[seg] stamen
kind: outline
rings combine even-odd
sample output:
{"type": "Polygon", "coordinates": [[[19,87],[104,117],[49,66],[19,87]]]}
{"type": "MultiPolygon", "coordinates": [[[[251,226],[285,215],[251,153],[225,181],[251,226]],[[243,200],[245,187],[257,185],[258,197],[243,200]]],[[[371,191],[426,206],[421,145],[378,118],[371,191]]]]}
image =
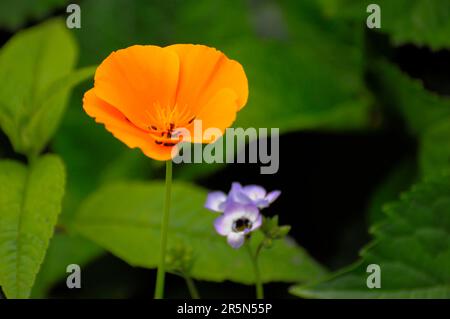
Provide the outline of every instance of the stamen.
{"type": "MultiPolygon", "coordinates": [[[[179,136],[181,132],[176,129],[183,127],[181,126],[190,124],[197,118],[192,116],[192,114],[186,104],[182,107],[178,104],[171,106],[167,105],[163,106],[158,102],[154,102],[152,112],[145,110],[148,116],[151,124],[147,128],[156,133],[159,137],[164,138],[172,139],[179,136]],[[186,120],[191,117],[189,121],[186,120]]],[[[159,145],[170,146],[176,145],[179,141],[171,142],[167,142],[159,140],[154,142],[159,145]]]]}

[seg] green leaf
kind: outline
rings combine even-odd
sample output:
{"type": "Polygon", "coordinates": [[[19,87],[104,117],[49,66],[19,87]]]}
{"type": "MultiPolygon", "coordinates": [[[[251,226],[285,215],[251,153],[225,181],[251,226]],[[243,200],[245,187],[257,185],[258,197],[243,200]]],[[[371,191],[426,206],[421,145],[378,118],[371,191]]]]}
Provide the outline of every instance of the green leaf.
{"type": "Polygon", "coordinates": [[[384,61],[378,61],[372,68],[372,72],[376,79],[380,97],[383,97],[383,102],[404,117],[410,133],[418,136],[420,144],[419,151],[419,160],[421,175],[426,176],[440,174],[444,171],[450,170],[450,99],[436,94],[425,89],[420,81],[411,78],[401,72],[396,66],[384,61]]]}
{"type": "Polygon", "coordinates": [[[384,214],[382,208],[385,203],[399,199],[400,194],[408,189],[415,182],[417,173],[416,163],[409,161],[404,161],[397,165],[390,171],[385,179],[375,190],[370,200],[368,214],[368,218],[371,224],[381,221],[384,217],[384,214]]]}
{"type": "Polygon", "coordinates": [[[320,12],[315,2],[307,0],[277,3],[273,0],[251,6],[239,1],[221,1],[214,3],[195,1],[185,2],[175,20],[175,42],[198,41],[215,46],[243,65],[249,81],[249,99],[247,105],[239,112],[235,126],[250,127],[278,127],[282,133],[300,129],[330,129],[334,130],[362,128],[366,127],[369,121],[368,111],[371,98],[365,89],[363,80],[362,29],[351,28],[344,22],[331,20],[320,12]],[[269,18],[271,28],[266,28],[269,18]],[[219,5],[222,9],[216,10],[219,5]]]}
{"type": "Polygon", "coordinates": [[[29,140],[33,140],[37,143],[31,146],[35,153],[37,153],[44,148],[48,141],[52,136],[57,128],[66,107],[68,95],[73,87],[85,80],[93,76],[95,71],[95,67],[86,67],[75,71],[74,71],[51,86],[48,93],[36,102],[37,110],[33,115],[22,132],[23,136],[29,136],[29,140]],[[46,123],[49,125],[44,125],[46,123]]]}
{"type": "Polygon", "coordinates": [[[43,259],[61,208],[61,203],[64,192],[65,174],[62,161],[56,155],[46,155],[37,159],[35,163],[29,167],[14,161],[5,160],[0,162],[0,284],[8,298],[27,298],[30,294],[32,286],[43,259]]]}
{"type": "Polygon", "coordinates": [[[421,46],[428,46],[435,50],[447,48],[450,48],[450,2],[446,0],[379,0],[375,2],[371,0],[356,1],[352,0],[320,0],[323,11],[335,19],[342,17],[357,19],[360,25],[365,26],[367,17],[371,14],[366,12],[367,6],[372,3],[379,4],[381,11],[381,28],[375,30],[389,35],[394,44],[398,46],[410,43],[421,46]]]}
{"type": "Polygon", "coordinates": [[[415,186],[407,193],[403,194],[400,201],[385,206],[386,220],[378,226],[373,228],[374,240],[361,254],[362,258],[361,262],[347,270],[342,271],[329,279],[312,285],[299,285],[292,288],[291,292],[297,296],[319,298],[450,298],[450,175],[442,175],[433,179],[415,186]],[[369,274],[366,270],[369,264],[378,264],[381,269],[381,288],[369,289],[365,283],[369,274]]]}
{"type": "Polygon", "coordinates": [[[16,151],[29,156],[36,156],[44,148],[55,131],[62,115],[72,87],[92,75],[94,71],[93,67],[74,72],[73,70],[77,56],[77,46],[70,32],[61,20],[51,20],[42,24],[18,33],[6,43],[0,52],[0,81],[2,85],[0,89],[0,126],[10,139],[16,151]]]}
{"type": "Polygon", "coordinates": [[[71,264],[76,264],[82,267],[98,257],[105,251],[90,241],[75,235],[62,233],[56,233],[51,240],[45,259],[37,276],[32,292],[32,298],[42,298],[46,297],[49,291],[55,283],[67,277],[69,275],[66,271],[67,266],[71,264]]]}
{"type": "MultiPolygon", "coordinates": [[[[296,128],[343,129],[365,128],[369,123],[369,106],[371,102],[371,97],[365,89],[363,78],[364,67],[363,52],[363,29],[356,28],[346,21],[333,19],[323,13],[315,0],[306,0],[302,1],[286,1],[281,4],[282,13],[286,21],[289,42],[285,43],[287,47],[280,47],[281,55],[272,51],[271,56],[280,57],[272,60],[278,62],[279,67],[273,68],[267,76],[279,73],[278,69],[282,70],[290,78],[288,94],[285,87],[279,91],[288,99],[293,113],[285,118],[299,123],[296,128]],[[284,52],[293,54],[291,58],[284,57],[284,52]],[[299,92],[297,97],[295,91],[299,92]]],[[[285,103],[280,103],[278,108],[284,111],[285,103]]]]}
{"type": "Polygon", "coordinates": [[[148,178],[154,174],[156,162],[143,155],[139,149],[130,149],[114,137],[100,125],[91,119],[82,109],[81,98],[83,91],[87,89],[87,85],[83,85],[75,90],[63,119],[62,124],[53,140],[52,149],[62,157],[66,165],[68,178],[68,183],[61,218],[61,222],[65,224],[66,220],[70,220],[77,210],[81,201],[102,184],[120,180],[140,180],[148,178]]]}
{"type": "Polygon", "coordinates": [[[450,172],[450,117],[447,117],[438,122],[432,127],[424,133],[420,139],[419,156],[419,162],[422,174],[425,176],[432,176],[439,175],[443,172],[450,172]]]}
{"type": "Polygon", "coordinates": [[[384,104],[399,112],[405,119],[410,132],[417,135],[422,133],[444,118],[450,117],[450,99],[438,95],[425,89],[420,81],[409,77],[401,71],[396,66],[384,61],[375,62],[371,69],[373,74],[376,78],[380,97],[382,97],[384,104]]]}
{"type": "MultiPolygon", "coordinates": [[[[90,239],[132,265],[153,268],[157,267],[160,241],[160,227],[164,190],[164,183],[136,183],[122,183],[103,187],[86,200],[70,225],[71,229],[90,239]]],[[[205,190],[191,184],[175,183],[172,190],[171,217],[169,232],[169,249],[184,246],[193,250],[193,265],[191,274],[194,278],[212,281],[229,280],[249,284],[255,281],[251,263],[245,250],[234,250],[227,245],[225,238],[216,234],[212,223],[217,215],[202,208],[207,194],[205,190]]],[[[264,282],[275,281],[292,282],[297,281],[308,281],[318,278],[324,271],[306,252],[291,239],[275,241],[273,247],[261,253],[260,262],[261,272],[264,282]]],[[[258,232],[251,241],[255,246],[261,238],[262,234],[258,232]]]]}
{"type": "Polygon", "coordinates": [[[55,10],[70,2],[67,0],[41,0],[37,1],[33,0],[4,0],[0,2],[0,28],[5,28],[9,30],[15,30],[27,23],[31,19],[35,20],[48,16],[55,10]]]}
{"type": "MultiPolygon", "coordinates": [[[[308,45],[304,38],[297,41],[303,45],[273,41],[264,42],[247,40],[233,44],[233,49],[228,50],[224,48],[225,52],[230,52],[231,57],[242,63],[248,76],[250,97],[246,107],[241,110],[237,116],[236,127],[278,127],[282,133],[298,130],[318,129],[327,130],[358,129],[365,127],[368,123],[368,111],[369,99],[362,85],[362,70],[356,59],[358,47],[343,50],[340,63],[332,62],[325,53],[315,49],[314,45],[308,45]],[[335,81],[339,77],[345,78],[345,81],[335,81]],[[253,54],[258,51],[258,55],[253,54]]],[[[331,44],[329,50],[333,49],[331,44]]]]}
{"type": "Polygon", "coordinates": [[[380,31],[388,33],[396,45],[400,45],[408,43],[413,43],[417,45],[424,45],[429,46],[434,49],[450,48],[450,2],[446,0],[417,0],[413,1],[407,0],[398,0],[394,1],[388,0],[381,0],[376,3],[380,5],[382,13],[382,27],[380,31]]]}

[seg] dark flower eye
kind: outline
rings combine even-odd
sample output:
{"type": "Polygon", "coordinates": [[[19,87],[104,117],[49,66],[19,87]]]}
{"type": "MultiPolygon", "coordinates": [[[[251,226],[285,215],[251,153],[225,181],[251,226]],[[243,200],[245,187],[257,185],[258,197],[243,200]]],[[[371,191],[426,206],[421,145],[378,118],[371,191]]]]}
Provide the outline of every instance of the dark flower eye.
{"type": "Polygon", "coordinates": [[[232,228],[234,232],[241,232],[246,230],[247,229],[251,229],[252,225],[252,223],[249,219],[245,218],[241,218],[234,221],[232,228]]]}

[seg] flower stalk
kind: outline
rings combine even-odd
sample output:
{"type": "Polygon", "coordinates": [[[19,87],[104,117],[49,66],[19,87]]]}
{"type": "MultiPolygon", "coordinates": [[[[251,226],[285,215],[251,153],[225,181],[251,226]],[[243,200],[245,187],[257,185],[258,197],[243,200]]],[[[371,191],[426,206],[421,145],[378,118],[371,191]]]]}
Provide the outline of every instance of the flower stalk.
{"type": "Polygon", "coordinates": [[[183,274],[184,280],[185,278],[186,284],[187,286],[192,299],[200,299],[200,296],[195,284],[192,278],[187,274],[183,274]]]}
{"type": "Polygon", "coordinates": [[[167,246],[168,229],[170,217],[170,200],[171,196],[172,176],[172,161],[168,160],[166,163],[165,193],[165,199],[161,230],[160,251],[159,266],[158,264],[156,283],[154,298],[157,299],[162,299],[164,295],[165,266],[165,262],[167,246]]]}
{"type": "Polygon", "coordinates": [[[246,245],[252,264],[255,276],[256,298],[259,299],[263,299],[264,297],[264,293],[263,286],[260,274],[258,262],[259,253],[262,247],[262,244],[258,245],[257,249],[256,249],[255,253],[253,253],[251,248],[250,241],[248,241],[246,245]]]}

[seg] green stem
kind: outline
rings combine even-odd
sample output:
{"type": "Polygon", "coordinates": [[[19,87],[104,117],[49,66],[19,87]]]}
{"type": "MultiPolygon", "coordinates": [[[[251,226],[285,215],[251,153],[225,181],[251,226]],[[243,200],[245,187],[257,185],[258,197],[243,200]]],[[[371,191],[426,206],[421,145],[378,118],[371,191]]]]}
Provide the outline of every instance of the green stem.
{"type": "Polygon", "coordinates": [[[158,268],[157,272],[156,285],[154,297],[156,299],[162,299],[164,294],[165,265],[165,259],[167,244],[167,237],[169,221],[170,211],[171,183],[172,185],[172,160],[166,161],[165,197],[164,209],[161,229],[160,252],[160,256],[158,268]]]}
{"type": "Polygon", "coordinates": [[[200,299],[200,296],[197,289],[195,284],[191,277],[189,275],[183,274],[183,276],[185,280],[190,294],[193,300],[194,299],[200,299]]]}
{"type": "Polygon", "coordinates": [[[247,248],[253,267],[255,276],[256,296],[257,299],[263,299],[264,297],[263,285],[261,280],[259,268],[258,263],[258,259],[259,253],[262,247],[262,244],[259,245],[256,250],[255,254],[252,253],[252,248],[251,250],[250,242],[246,243],[247,248]]]}

